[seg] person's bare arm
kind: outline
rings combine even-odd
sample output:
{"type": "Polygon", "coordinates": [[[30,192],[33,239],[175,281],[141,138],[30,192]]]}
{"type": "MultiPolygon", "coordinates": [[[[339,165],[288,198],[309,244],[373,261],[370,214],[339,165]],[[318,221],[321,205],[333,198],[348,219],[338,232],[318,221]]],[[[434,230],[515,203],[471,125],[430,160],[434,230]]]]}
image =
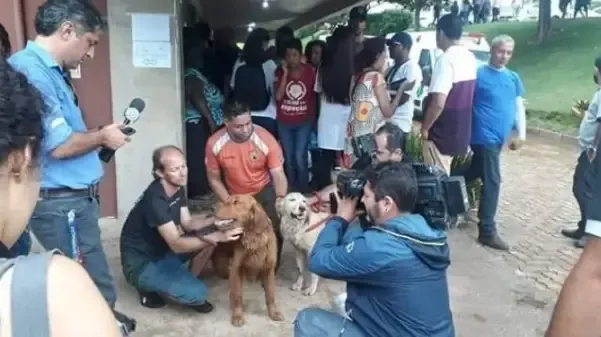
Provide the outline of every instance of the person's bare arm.
{"type": "Polygon", "coordinates": [[[204,83],[196,77],[192,76],[188,76],[185,81],[186,95],[188,99],[194,108],[208,121],[211,131],[213,131],[216,127],[216,125],[209,108],[206,102],[204,94],[204,83]]]}
{"type": "Polygon", "coordinates": [[[227,201],[231,196],[221,179],[221,175],[220,171],[215,171],[208,169],[207,172],[207,176],[209,184],[212,190],[220,201],[223,202],[227,201]]]}
{"type": "Polygon", "coordinates": [[[225,78],[223,90],[224,98],[227,100],[229,98],[231,90],[230,83],[232,80],[232,76],[230,73],[229,75],[225,75],[225,78]]]}
{"type": "Polygon", "coordinates": [[[374,90],[374,93],[378,102],[381,112],[385,118],[389,118],[394,115],[395,111],[398,106],[402,95],[397,94],[391,101],[389,97],[388,93],[386,89],[386,83],[383,83],[376,86],[374,90]]]}
{"type": "Polygon", "coordinates": [[[157,227],[158,231],[161,236],[165,241],[171,250],[177,254],[196,252],[209,245],[208,243],[195,237],[182,236],[179,230],[173,221],[172,221],[157,227]]]}
{"type": "Polygon", "coordinates": [[[446,94],[438,93],[431,93],[431,98],[429,103],[427,109],[422,125],[422,129],[429,130],[436,121],[440,116],[444,108],[446,102],[447,96],[446,94]]]}
{"type": "Polygon", "coordinates": [[[443,54],[438,60],[435,65],[432,74],[430,86],[428,87],[429,93],[430,101],[425,112],[424,119],[422,123],[422,136],[427,136],[430,129],[440,116],[446,103],[447,97],[453,85],[453,68],[445,54],[443,54]]]}
{"type": "Polygon", "coordinates": [[[601,294],[601,238],[591,237],[577,263],[572,269],[563,286],[560,294],[549,326],[544,337],[598,337],[601,331],[601,297],[595,294],[601,294]]]}
{"type": "Polygon", "coordinates": [[[55,337],[121,337],[114,315],[88,274],[79,264],[63,256],[54,256],[50,263],[48,273],[48,310],[50,325],[50,336],[55,337]]]}
{"type": "Polygon", "coordinates": [[[408,102],[411,97],[411,95],[406,92],[414,89],[416,82],[414,81],[412,82],[407,82],[405,86],[400,94],[401,98],[399,102],[399,106],[400,106],[408,102]]]}
{"type": "Polygon", "coordinates": [[[278,102],[282,100],[286,94],[286,87],[288,79],[288,71],[282,71],[280,77],[277,81],[278,84],[276,92],[276,97],[275,97],[278,102]]]}
{"type": "Polygon", "coordinates": [[[270,172],[273,180],[274,190],[277,197],[282,197],[286,195],[288,189],[288,185],[286,176],[283,167],[278,167],[280,168],[271,169],[270,172]]]}

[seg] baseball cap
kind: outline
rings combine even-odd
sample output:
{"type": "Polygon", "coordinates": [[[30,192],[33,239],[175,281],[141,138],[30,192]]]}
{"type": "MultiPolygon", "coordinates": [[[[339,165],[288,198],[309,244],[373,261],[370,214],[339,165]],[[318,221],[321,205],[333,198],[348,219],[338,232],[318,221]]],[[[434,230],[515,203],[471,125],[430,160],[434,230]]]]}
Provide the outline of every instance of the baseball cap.
{"type": "Polygon", "coordinates": [[[413,39],[412,38],[408,33],[404,32],[400,32],[395,34],[391,37],[391,38],[387,40],[387,45],[390,47],[397,45],[401,45],[405,48],[411,48],[413,43],[413,39]]]}
{"type": "Polygon", "coordinates": [[[351,9],[351,10],[349,14],[349,19],[353,20],[354,19],[361,21],[366,21],[367,19],[367,10],[365,6],[356,6],[351,9]]]}

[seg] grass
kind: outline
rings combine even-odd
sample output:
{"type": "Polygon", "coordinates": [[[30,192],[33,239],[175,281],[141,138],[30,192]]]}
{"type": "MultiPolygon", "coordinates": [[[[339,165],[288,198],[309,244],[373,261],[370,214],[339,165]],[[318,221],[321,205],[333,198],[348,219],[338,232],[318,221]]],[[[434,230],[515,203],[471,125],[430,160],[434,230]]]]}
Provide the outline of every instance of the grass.
{"type": "Polygon", "coordinates": [[[532,43],[536,30],[536,22],[516,22],[469,26],[466,31],[485,33],[489,41],[496,36],[502,34],[507,34],[515,38],[516,44],[513,58],[510,63],[510,67],[520,74],[526,90],[526,94],[529,125],[575,135],[580,121],[571,114],[571,108],[578,99],[590,100],[595,89],[592,79],[593,62],[595,58],[601,54],[601,46],[598,42],[601,38],[601,19],[597,18],[572,20],[554,20],[552,36],[549,42],[539,45],[532,43]]]}

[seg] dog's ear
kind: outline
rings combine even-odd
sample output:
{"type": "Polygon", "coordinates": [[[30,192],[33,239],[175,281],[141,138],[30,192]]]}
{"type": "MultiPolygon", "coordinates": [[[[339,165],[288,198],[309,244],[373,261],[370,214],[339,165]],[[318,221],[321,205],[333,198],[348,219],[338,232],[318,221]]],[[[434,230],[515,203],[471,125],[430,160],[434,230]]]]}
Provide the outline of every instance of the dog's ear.
{"type": "Polygon", "coordinates": [[[252,206],[251,213],[251,220],[254,224],[254,229],[261,232],[268,228],[272,227],[271,221],[259,203],[255,201],[252,206]]]}

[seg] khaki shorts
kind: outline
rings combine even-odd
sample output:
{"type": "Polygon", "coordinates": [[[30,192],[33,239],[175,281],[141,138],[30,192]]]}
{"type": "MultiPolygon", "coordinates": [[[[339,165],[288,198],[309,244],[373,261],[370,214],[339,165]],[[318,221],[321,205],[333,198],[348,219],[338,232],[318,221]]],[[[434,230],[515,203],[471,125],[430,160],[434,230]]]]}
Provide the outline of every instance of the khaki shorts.
{"type": "Polygon", "coordinates": [[[453,157],[451,156],[441,154],[435,144],[431,141],[424,141],[422,144],[422,148],[424,160],[424,163],[428,165],[435,165],[439,167],[444,169],[447,174],[450,175],[453,157]]]}

